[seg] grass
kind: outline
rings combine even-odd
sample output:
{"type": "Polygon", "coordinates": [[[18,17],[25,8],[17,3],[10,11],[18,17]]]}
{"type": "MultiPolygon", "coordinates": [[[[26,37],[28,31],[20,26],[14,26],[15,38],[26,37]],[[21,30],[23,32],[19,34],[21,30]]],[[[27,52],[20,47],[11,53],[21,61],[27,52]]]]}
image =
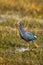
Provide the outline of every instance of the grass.
{"type": "Polygon", "coordinates": [[[8,0],[10,1],[6,0],[0,0],[0,65],[43,65],[43,0],[31,0],[33,1],[29,0],[24,0],[26,1],[22,0],[17,0],[19,1],[15,0],[8,0]],[[28,43],[22,39],[21,38],[19,34],[19,29],[17,23],[19,19],[21,21],[23,25],[25,30],[33,32],[33,34],[37,35],[37,40],[36,40],[33,42],[37,44],[41,47],[37,48],[36,48],[32,42],[28,42],[28,43]],[[17,48],[21,48],[19,47],[26,47],[24,48],[30,47],[31,49],[32,50],[28,50],[23,52],[16,51],[17,48]],[[8,16],[13,14],[14,15],[15,15],[13,19],[12,20],[12,16],[11,18],[7,18],[3,19],[3,16],[1,19],[1,15],[3,15],[8,16]],[[16,15],[19,15],[20,17],[18,19],[16,15]],[[4,22],[1,22],[2,21],[4,22]]]}
{"type": "Polygon", "coordinates": [[[31,19],[31,23],[27,20],[22,20],[21,22],[23,23],[24,29],[29,31],[29,30],[35,34],[36,34],[38,38],[36,38],[38,39],[34,42],[40,46],[40,48],[35,48],[34,44],[31,42],[31,44],[29,41],[28,43],[21,39],[20,35],[19,34],[19,30],[17,24],[17,20],[10,19],[9,21],[7,20],[4,22],[0,24],[0,65],[43,65],[43,32],[42,27],[43,29],[43,24],[39,22],[35,21],[34,23],[34,20],[31,19]],[[31,48],[35,49],[33,50],[22,52],[17,51],[14,49],[21,47],[28,47],[28,44],[30,43],[30,49],[31,48]],[[25,22],[25,23],[24,24],[24,22],[25,22]]]}

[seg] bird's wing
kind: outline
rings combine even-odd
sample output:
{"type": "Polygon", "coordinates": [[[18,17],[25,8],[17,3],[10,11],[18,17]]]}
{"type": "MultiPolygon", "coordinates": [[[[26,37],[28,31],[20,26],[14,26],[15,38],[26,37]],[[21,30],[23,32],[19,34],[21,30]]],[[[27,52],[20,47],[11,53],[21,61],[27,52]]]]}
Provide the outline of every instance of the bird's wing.
{"type": "Polygon", "coordinates": [[[25,36],[29,39],[31,39],[35,36],[30,32],[25,32],[25,36]]]}

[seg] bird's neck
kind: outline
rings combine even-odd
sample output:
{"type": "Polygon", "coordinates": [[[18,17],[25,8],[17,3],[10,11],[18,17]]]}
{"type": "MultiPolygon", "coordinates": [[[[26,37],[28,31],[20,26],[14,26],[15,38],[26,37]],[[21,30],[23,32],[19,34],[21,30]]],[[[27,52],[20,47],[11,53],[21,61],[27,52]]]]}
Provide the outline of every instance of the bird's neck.
{"type": "Polygon", "coordinates": [[[21,32],[24,33],[24,30],[22,25],[19,26],[21,32]]]}

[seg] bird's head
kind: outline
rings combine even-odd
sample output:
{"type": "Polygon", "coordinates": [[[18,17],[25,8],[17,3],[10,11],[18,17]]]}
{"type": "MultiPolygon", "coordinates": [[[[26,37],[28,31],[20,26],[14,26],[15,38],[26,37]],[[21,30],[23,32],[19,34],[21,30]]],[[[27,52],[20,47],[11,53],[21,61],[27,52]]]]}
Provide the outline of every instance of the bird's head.
{"type": "Polygon", "coordinates": [[[17,23],[19,26],[20,22],[20,21],[18,21],[17,23]]]}
{"type": "Polygon", "coordinates": [[[21,27],[22,25],[23,24],[19,21],[18,20],[17,25],[21,27]]]}

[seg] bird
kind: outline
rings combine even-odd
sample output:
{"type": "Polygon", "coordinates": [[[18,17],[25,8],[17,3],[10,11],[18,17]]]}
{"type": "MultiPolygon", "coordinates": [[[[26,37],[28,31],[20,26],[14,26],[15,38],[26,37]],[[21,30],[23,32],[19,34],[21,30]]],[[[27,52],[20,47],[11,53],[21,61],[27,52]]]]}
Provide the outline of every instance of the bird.
{"type": "MultiPolygon", "coordinates": [[[[29,31],[24,30],[22,23],[19,21],[18,22],[19,32],[22,39],[23,39],[27,42],[32,41],[32,42],[37,39],[37,36],[31,32],[29,31]]],[[[34,43],[37,48],[38,46],[38,45],[34,43]]]]}

